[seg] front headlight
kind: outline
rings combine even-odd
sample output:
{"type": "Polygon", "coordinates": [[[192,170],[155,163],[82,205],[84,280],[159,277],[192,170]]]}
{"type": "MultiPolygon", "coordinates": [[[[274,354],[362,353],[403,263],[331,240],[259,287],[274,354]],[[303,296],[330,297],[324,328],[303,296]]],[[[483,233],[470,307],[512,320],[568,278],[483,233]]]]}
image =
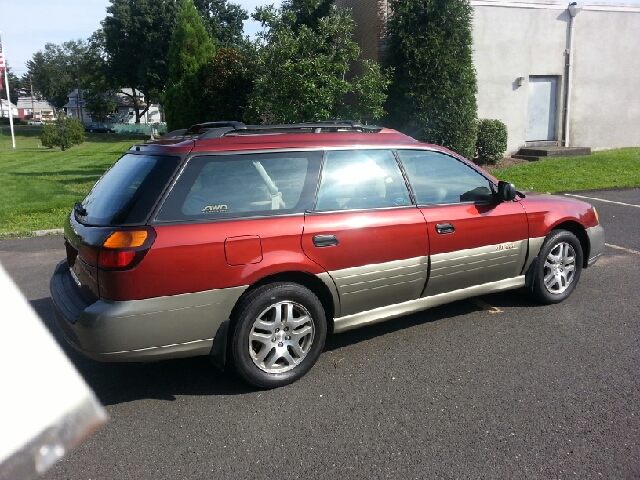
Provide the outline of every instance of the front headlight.
{"type": "Polygon", "coordinates": [[[597,224],[599,224],[599,217],[597,211],[595,207],[592,207],[594,213],[596,218],[597,224]]]}

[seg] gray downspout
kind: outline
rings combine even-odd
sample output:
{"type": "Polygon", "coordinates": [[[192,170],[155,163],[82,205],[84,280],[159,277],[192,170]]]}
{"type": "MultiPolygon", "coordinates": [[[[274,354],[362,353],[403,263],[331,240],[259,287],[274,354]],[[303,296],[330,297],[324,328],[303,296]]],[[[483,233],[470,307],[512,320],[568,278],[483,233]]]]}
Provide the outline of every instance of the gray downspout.
{"type": "Polygon", "coordinates": [[[574,24],[575,17],[582,7],[578,7],[576,2],[572,2],[568,7],[568,11],[570,16],[569,27],[569,43],[567,51],[568,62],[567,65],[567,83],[565,103],[564,147],[569,147],[570,145],[569,137],[570,129],[570,108],[572,81],[573,59],[574,24]]]}

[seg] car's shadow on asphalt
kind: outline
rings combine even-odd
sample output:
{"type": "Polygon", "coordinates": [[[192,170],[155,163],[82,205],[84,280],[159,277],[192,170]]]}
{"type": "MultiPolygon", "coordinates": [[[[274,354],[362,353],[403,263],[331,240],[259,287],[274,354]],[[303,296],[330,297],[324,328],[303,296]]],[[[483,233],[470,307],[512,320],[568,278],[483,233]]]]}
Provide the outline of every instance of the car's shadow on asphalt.
{"type": "Polygon", "coordinates": [[[524,292],[520,290],[511,290],[509,291],[458,301],[397,318],[331,336],[327,340],[324,351],[332,351],[343,347],[416,326],[466,315],[489,307],[508,308],[527,308],[539,306],[524,292]],[[483,301],[483,307],[473,302],[474,299],[483,301]]]}
{"type": "Polygon", "coordinates": [[[510,290],[498,293],[477,297],[489,305],[500,308],[522,308],[541,307],[541,304],[537,302],[526,292],[522,289],[517,290],[510,290]]]}
{"type": "MultiPolygon", "coordinates": [[[[230,371],[218,372],[206,357],[167,360],[145,363],[102,363],[86,358],[67,344],[55,320],[51,297],[29,301],[50,332],[103,404],[112,405],[142,399],[154,399],[174,401],[177,395],[195,395],[199,396],[220,395],[238,395],[254,392],[257,390],[245,384],[230,371]]],[[[325,351],[332,351],[417,326],[466,315],[483,309],[479,306],[463,300],[391,320],[330,336],[325,344],[325,351]]],[[[499,308],[525,308],[537,305],[521,292],[514,291],[480,297],[483,301],[499,308]]]]}
{"type": "Polygon", "coordinates": [[[112,405],[142,399],[154,399],[174,401],[178,395],[231,395],[246,394],[257,390],[245,384],[230,372],[218,372],[206,357],[199,357],[143,363],[105,363],[88,359],[68,345],[54,318],[54,308],[51,298],[47,297],[29,302],[63,350],[101,402],[105,405],[112,405]]]}

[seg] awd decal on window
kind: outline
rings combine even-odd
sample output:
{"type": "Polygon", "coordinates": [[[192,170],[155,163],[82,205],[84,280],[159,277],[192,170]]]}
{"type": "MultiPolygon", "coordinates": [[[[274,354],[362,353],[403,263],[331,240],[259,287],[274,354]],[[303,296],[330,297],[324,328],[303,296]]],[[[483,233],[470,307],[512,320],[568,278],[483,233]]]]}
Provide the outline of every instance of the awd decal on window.
{"type": "Polygon", "coordinates": [[[226,205],[220,204],[222,205],[217,205],[205,206],[202,210],[203,213],[207,213],[224,212],[228,211],[228,206],[226,205]]]}

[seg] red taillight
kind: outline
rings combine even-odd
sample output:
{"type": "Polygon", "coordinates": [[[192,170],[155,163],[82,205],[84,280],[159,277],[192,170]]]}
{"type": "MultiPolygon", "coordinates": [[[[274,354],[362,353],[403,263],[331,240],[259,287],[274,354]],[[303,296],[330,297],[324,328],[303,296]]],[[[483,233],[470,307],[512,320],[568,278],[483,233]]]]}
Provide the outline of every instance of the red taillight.
{"type": "Polygon", "coordinates": [[[108,268],[123,268],[129,266],[136,256],[136,251],[126,251],[106,249],[101,249],[98,258],[98,263],[99,267],[108,268]]]}
{"type": "Polygon", "coordinates": [[[111,232],[102,244],[98,254],[97,263],[98,267],[106,269],[121,269],[132,268],[139,264],[150,248],[156,237],[155,231],[151,228],[147,227],[142,228],[121,230],[111,232]]]}

